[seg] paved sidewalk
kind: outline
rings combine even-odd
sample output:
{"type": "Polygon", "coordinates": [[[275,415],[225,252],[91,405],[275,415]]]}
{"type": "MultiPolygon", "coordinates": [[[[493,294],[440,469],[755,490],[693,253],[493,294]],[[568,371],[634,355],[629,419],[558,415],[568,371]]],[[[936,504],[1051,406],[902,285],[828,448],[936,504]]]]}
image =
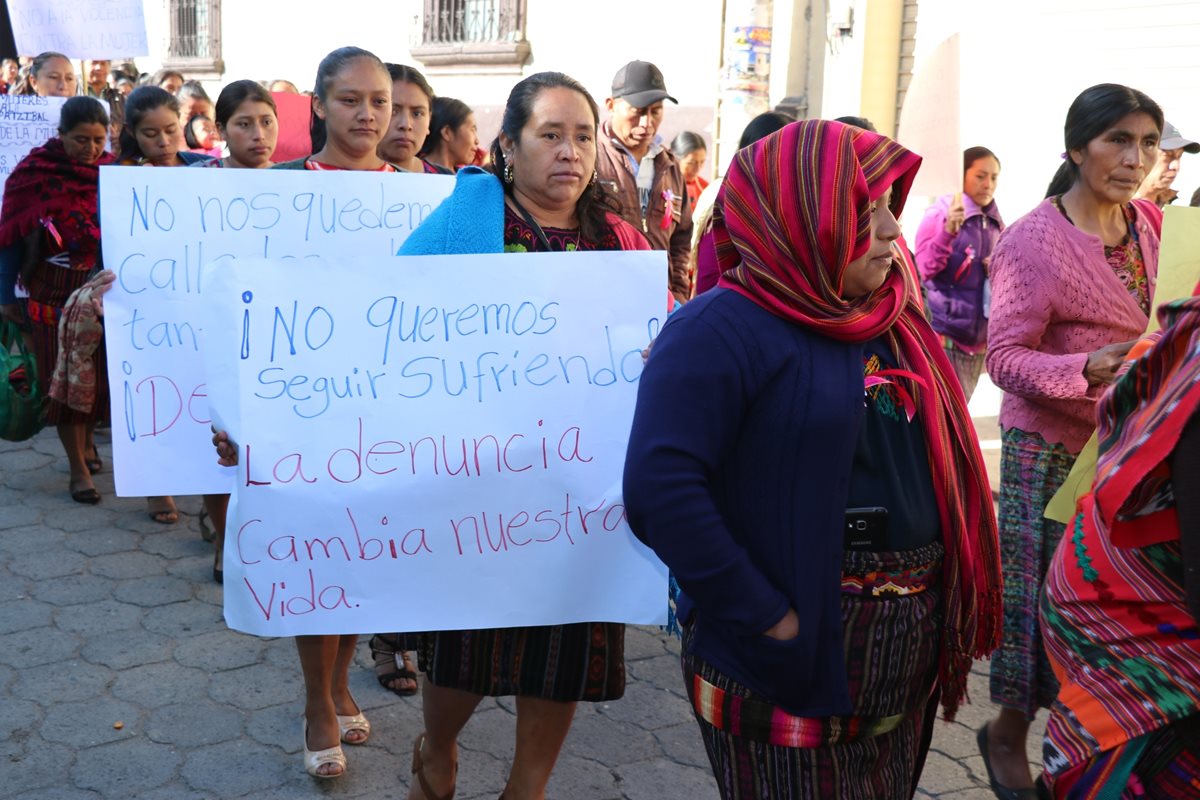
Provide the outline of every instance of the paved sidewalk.
{"type": "MultiPolygon", "coordinates": [[[[300,755],[301,680],[292,641],[259,639],[228,631],[221,617],[221,588],[211,581],[211,547],[197,535],[198,498],[181,498],[181,522],[168,528],[147,518],[144,500],[114,497],[107,435],[98,436],[106,470],[95,481],[105,500],[97,507],[78,505],[68,498],[66,463],[54,431],[46,431],[28,443],[0,443],[0,797],[35,798],[404,798],[407,788],[412,740],[421,729],[419,700],[400,700],[377,686],[364,643],[351,678],[353,691],[375,729],[367,746],[348,749],[349,771],[343,779],[318,785],[303,772],[300,755]]],[[[678,674],[678,641],[652,628],[629,628],[626,649],[629,683],[624,700],[596,706],[582,703],[548,793],[555,800],[700,800],[717,796],[678,674]]],[[[964,707],[956,724],[939,724],[918,797],[988,800],[973,731],[990,717],[985,665],[977,665],[970,690],[978,705],[964,707]]],[[[500,793],[512,751],[514,703],[486,701],[463,733],[457,798],[494,798],[500,793]]],[[[1030,759],[1039,761],[1035,738],[1030,759]]]]}

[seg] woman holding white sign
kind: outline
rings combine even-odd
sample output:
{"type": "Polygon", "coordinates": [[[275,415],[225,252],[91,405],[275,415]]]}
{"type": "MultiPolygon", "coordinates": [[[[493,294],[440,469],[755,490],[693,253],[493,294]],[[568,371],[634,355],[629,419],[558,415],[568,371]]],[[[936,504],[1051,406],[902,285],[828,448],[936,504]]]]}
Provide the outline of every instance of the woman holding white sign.
{"type": "MultiPolygon", "coordinates": [[[[313,116],[310,131],[313,155],[278,165],[274,168],[315,171],[348,170],[396,172],[397,168],[380,158],[376,150],[389,128],[392,105],[392,79],[383,63],[373,54],[358,47],[343,47],[328,54],[318,66],[313,101],[313,116]]],[[[351,696],[348,685],[349,667],[354,658],[358,634],[296,636],[296,643],[305,685],[305,707],[303,725],[305,769],[312,776],[324,779],[337,778],[346,773],[347,761],[341,744],[358,745],[366,743],[372,727],[351,696]]],[[[237,450],[222,431],[213,436],[221,465],[230,466],[238,464],[237,450]]]]}
{"type": "Polygon", "coordinates": [[[29,95],[59,97],[71,97],[77,95],[78,79],[71,61],[62,53],[47,51],[35,57],[26,77],[20,81],[11,93],[17,95],[29,95]]]}
{"type": "MultiPolygon", "coordinates": [[[[100,165],[114,161],[105,148],[109,118],[103,106],[92,98],[75,97],[64,103],[59,122],[59,136],[32,150],[7,179],[0,219],[0,258],[20,266],[19,279],[30,295],[25,302],[38,364],[38,380],[43,396],[47,398],[60,352],[59,325],[72,294],[87,283],[98,261],[100,232],[96,206],[100,165]]],[[[76,386],[85,382],[83,372],[89,371],[87,393],[75,392],[69,403],[49,401],[47,421],[56,426],[70,465],[69,493],[76,502],[95,505],[101,499],[91,477],[102,467],[92,434],[97,422],[109,417],[109,397],[101,323],[93,314],[90,324],[92,355],[76,358],[76,386]]],[[[5,271],[0,279],[0,306],[5,316],[15,316],[15,306],[8,302],[13,274],[5,271]]]]}
{"type": "MultiPolygon", "coordinates": [[[[458,758],[457,737],[484,696],[516,696],[517,720],[515,754],[503,796],[509,800],[541,800],[579,701],[606,702],[624,695],[624,625],[594,622],[540,627],[436,632],[409,637],[420,640],[419,654],[426,681],[422,690],[425,731],[414,744],[409,800],[439,800],[453,796],[458,758]]],[[[460,171],[455,191],[402,245],[401,254],[426,254],[649,249],[643,236],[616,216],[595,180],[596,134],[600,116],[596,103],[579,83],[560,73],[538,73],[516,84],[505,107],[500,134],[490,151],[499,179],[471,166],[460,171]],[[466,236],[448,237],[447,231],[466,231],[466,236]],[[472,220],[457,219],[460,210],[472,220]]]]}
{"type": "MultiPolygon", "coordinates": [[[[220,168],[270,168],[278,137],[278,121],[275,101],[270,93],[256,81],[246,79],[233,82],[224,87],[218,98],[215,109],[216,125],[229,147],[229,156],[198,163],[192,166],[220,168]]],[[[203,510],[199,521],[202,534],[206,540],[214,541],[213,579],[223,584],[223,557],[225,525],[229,501],[229,494],[205,494],[203,498],[203,510]]]]}
{"type": "MultiPolygon", "coordinates": [[[[422,174],[452,174],[451,170],[437,166],[416,155],[423,147],[429,134],[434,91],[422,73],[410,66],[387,62],[386,66],[392,79],[392,116],[388,132],[378,147],[379,156],[403,171],[422,174]]],[[[418,692],[417,674],[410,648],[403,635],[396,633],[377,633],[371,637],[369,644],[373,659],[375,675],[381,686],[401,697],[412,696],[418,692]]]]}
{"type": "Polygon", "coordinates": [[[210,156],[190,152],[184,148],[184,135],[180,117],[180,102],[163,89],[151,86],[143,86],[133,91],[127,99],[125,107],[125,123],[119,138],[119,157],[121,165],[166,167],[187,166],[198,162],[210,160],[210,156]]]}
{"type": "MultiPolygon", "coordinates": [[[[125,104],[125,122],[119,137],[119,164],[130,166],[173,167],[190,165],[211,160],[209,156],[190,152],[184,149],[184,137],[179,115],[180,109],[179,101],[158,86],[142,86],[131,93],[125,104]]],[[[180,517],[172,496],[153,496],[147,498],[147,512],[152,520],[160,524],[169,525],[176,523],[180,517]]]]}
{"type": "Polygon", "coordinates": [[[917,789],[939,702],[951,718],[965,695],[971,661],[997,646],[1001,624],[1000,579],[994,514],[979,447],[949,360],[923,314],[915,278],[896,252],[900,214],[921,158],[882,135],[837,122],[810,120],[793,123],[737,153],[723,183],[711,226],[721,276],[717,287],[689,302],[663,327],[642,374],[624,474],[624,496],[633,532],[661,556],[680,583],[684,681],[723,800],[826,798],[909,799],[917,789]]]}
{"type": "Polygon", "coordinates": [[[971,399],[984,365],[987,343],[987,328],[991,299],[989,271],[991,255],[1005,226],[993,197],[1001,169],[999,159],[987,147],[970,147],[963,154],[964,166],[962,190],[952,195],[943,195],[926,210],[916,238],[916,260],[926,291],[932,326],[943,338],[944,346],[957,375],[967,401],[971,399]]]}
{"type": "Polygon", "coordinates": [[[380,144],[379,155],[404,171],[427,174],[452,174],[452,170],[437,166],[417,155],[424,145],[430,133],[431,111],[435,93],[421,72],[411,66],[389,63],[386,65],[393,80],[392,93],[392,119],[388,133],[380,144]]]}

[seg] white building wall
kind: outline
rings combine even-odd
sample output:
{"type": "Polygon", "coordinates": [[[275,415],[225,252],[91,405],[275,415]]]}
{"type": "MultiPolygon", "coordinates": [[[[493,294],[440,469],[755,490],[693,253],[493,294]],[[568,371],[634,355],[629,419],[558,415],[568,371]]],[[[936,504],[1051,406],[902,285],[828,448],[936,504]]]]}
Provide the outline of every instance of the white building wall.
{"type": "Polygon", "coordinates": [[[840,116],[861,114],[861,101],[867,4],[861,0],[829,0],[827,10],[824,78],[820,105],[809,109],[809,117],[832,119],[840,116]]]}
{"type": "MultiPolygon", "coordinates": [[[[258,80],[288,79],[303,89],[311,89],[317,65],[322,57],[335,48],[351,44],[369,49],[386,61],[409,62],[409,45],[419,34],[421,0],[390,2],[382,0],[352,0],[344,5],[354,13],[323,14],[317,24],[303,12],[303,6],[282,0],[228,0],[222,4],[221,17],[222,55],[226,70],[223,80],[207,83],[205,87],[217,92],[224,83],[243,78],[258,80]]],[[[169,24],[166,0],[148,0],[144,7],[151,55],[136,60],[141,70],[152,72],[159,68],[165,56],[169,39],[169,24]]]]}
{"type": "MultiPolygon", "coordinates": [[[[523,68],[523,75],[545,70],[562,71],[581,81],[602,106],[615,72],[623,64],[633,59],[652,60],[663,72],[668,89],[679,101],[679,108],[669,105],[662,130],[668,137],[686,126],[700,129],[711,138],[711,120],[716,97],[721,31],[721,0],[670,0],[661,3],[642,0],[608,0],[604,4],[543,0],[528,0],[526,36],[532,46],[532,60],[523,68]]],[[[281,0],[227,0],[221,9],[222,55],[226,69],[223,80],[205,85],[215,95],[224,83],[241,78],[291,80],[302,89],[311,89],[317,64],[327,51],[350,43],[368,49],[385,60],[422,66],[411,58],[410,47],[420,41],[422,0],[350,0],[339,7],[353,12],[322,14],[319,23],[298,12],[298,4],[281,0]]],[[[462,99],[475,109],[480,120],[480,138],[491,140],[508,93],[521,75],[449,74],[433,69],[425,71],[437,93],[462,99]]],[[[152,55],[137,60],[141,69],[152,72],[161,64],[170,34],[165,0],[148,0],[145,11],[152,55]]]]}
{"type": "MultiPolygon", "coordinates": [[[[960,79],[963,147],[981,144],[998,153],[1003,169],[996,199],[1007,221],[1014,221],[1039,202],[1063,154],[1063,126],[1069,105],[1084,88],[1103,82],[1123,83],[1145,92],[1163,107],[1166,117],[1193,139],[1200,139],[1200,103],[1196,103],[1200,73],[1200,1],[1139,3],[1134,0],[1006,0],[1003,4],[963,3],[953,0],[919,0],[917,31],[917,59],[953,30],[961,30],[963,62],[960,79]]],[[[1185,155],[1175,185],[1183,205],[1200,182],[1200,155],[1185,155]]],[[[919,214],[908,214],[905,229],[919,221],[919,214]]]]}

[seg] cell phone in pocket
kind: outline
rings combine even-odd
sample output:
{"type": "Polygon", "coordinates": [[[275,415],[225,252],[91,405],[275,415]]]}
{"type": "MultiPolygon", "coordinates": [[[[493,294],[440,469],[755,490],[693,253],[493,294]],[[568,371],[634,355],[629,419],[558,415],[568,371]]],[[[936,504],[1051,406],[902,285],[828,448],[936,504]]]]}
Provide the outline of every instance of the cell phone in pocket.
{"type": "Polygon", "coordinates": [[[848,508],[845,513],[844,550],[881,552],[887,549],[888,510],[883,507],[848,508]]]}

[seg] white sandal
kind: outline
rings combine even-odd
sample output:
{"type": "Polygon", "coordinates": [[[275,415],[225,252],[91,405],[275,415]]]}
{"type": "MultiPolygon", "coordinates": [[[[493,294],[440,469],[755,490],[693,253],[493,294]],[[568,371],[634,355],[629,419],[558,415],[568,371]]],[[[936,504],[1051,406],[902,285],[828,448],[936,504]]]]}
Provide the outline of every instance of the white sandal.
{"type": "Polygon", "coordinates": [[[306,770],[310,775],[319,779],[332,779],[341,777],[346,773],[347,765],[347,760],[340,744],[331,748],[315,751],[310,750],[307,743],[307,735],[308,727],[306,717],[303,721],[304,755],[304,761],[306,770]],[[340,767],[340,771],[330,774],[322,774],[318,769],[327,764],[335,764],[340,767]]]}
{"type": "Polygon", "coordinates": [[[353,746],[357,746],[365,744],[369,738],[371,731],[370,723],[360,708],[358,713],[354,715],[337,715],[341,742],[353,746]],[[347,735],[354,732],[361,732],[361,739],[355,740],[348,740],[347,735]]]}

